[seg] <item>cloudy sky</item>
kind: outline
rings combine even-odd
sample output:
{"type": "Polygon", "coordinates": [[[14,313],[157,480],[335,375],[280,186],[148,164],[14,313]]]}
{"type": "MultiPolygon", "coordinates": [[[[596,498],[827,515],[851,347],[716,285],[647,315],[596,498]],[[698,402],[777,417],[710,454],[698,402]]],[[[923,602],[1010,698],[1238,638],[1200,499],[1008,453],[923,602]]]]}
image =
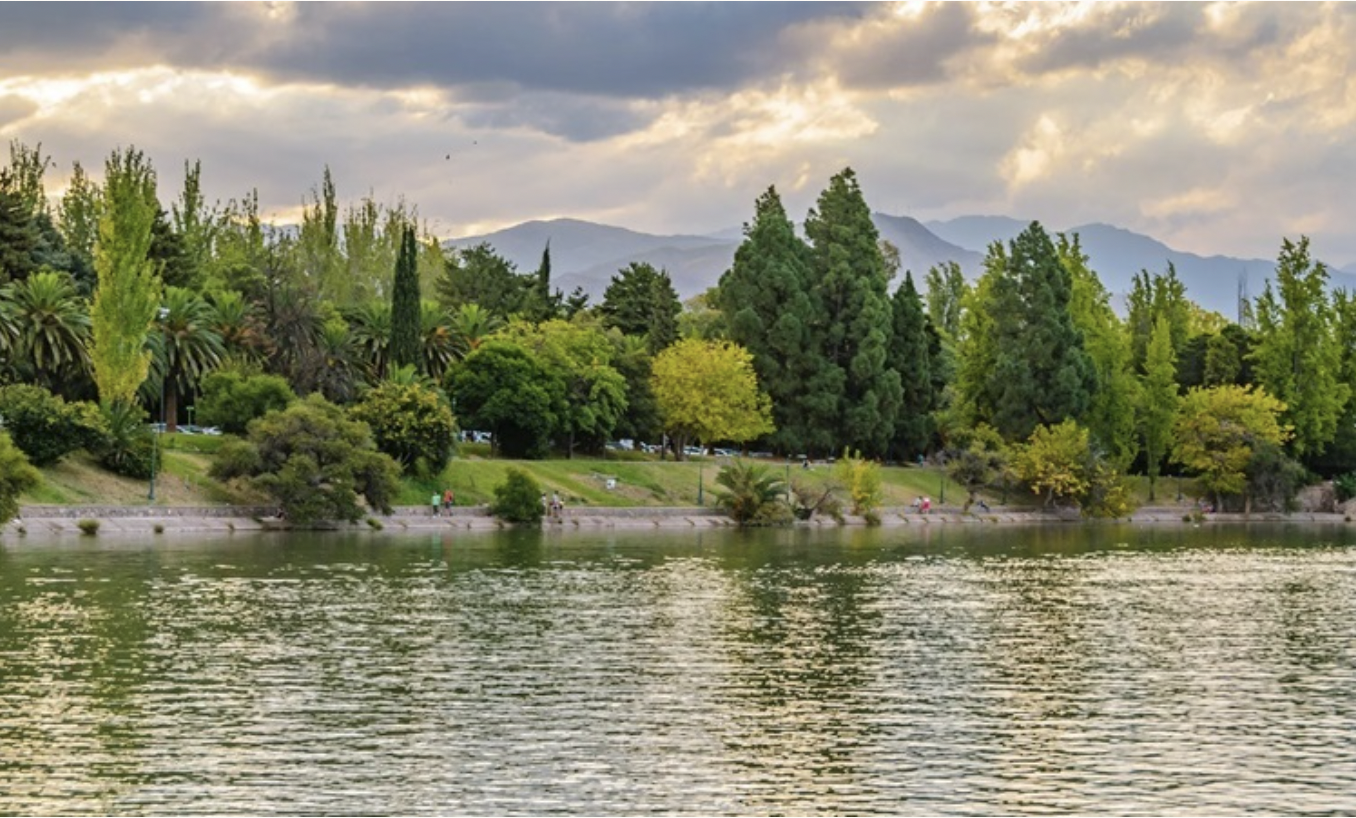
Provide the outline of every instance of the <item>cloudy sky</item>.
{"type": "Polygon", "coordinates": [[[185,159],[201,159],[208,196],[225,200],[257,187],[266,214],[289,222],[329,164],[344,202],[369,194],[385,203],[403,196],[440,236],[468,236],[531,219],[571,216],[654,232],[712,232],[749,220],[756,195],[775,184],[795,217],[802,218],[834,172],[851,165],[873,209],[927,220],[975,213],[1037,218],[1056,228],[1100,220],[1151,234],[1182,250],[1274,259],[1282,236],[1310,235],[1319,254],[1342,266],[1356,261],[1356,6],[1296,4],[907,4],[105,4],[0,4],[0,138],[39,144],[56,162],[47,186],[58,194],[75,159],[97,175],[113,147],[134,144],[153,158],[165,202],[176,195],[185,159]]]}

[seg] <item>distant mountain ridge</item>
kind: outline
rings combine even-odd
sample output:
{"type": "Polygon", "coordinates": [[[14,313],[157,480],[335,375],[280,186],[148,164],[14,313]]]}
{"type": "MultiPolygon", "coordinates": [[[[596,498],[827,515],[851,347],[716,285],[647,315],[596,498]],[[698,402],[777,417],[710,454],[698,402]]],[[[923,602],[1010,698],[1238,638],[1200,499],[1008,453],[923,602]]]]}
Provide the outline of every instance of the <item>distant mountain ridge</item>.
{"type": "MultiPolygon", "coordinates": [[[[567,293],[579,285],[597,302],[616,273],[633,262],[644,261],[668,272],[681,298],[687,299],[715,285],[731,264],[743,233],[734,227],[711,235],[656,235],[581,220],[564,218],[545,221],[532,221],[484,235],[444,241],[444,247],[464,248],[487,242],[524,273],[536,269],[548,240],[551,248],[553,285],[567,293]]],[[[1078,234],[1082,248],[1119,309],[1139,270],[1162,273],[1171,261],[1191,298],[1205,308],[1219,312],[1231,319],[1236,317],[1240,284],[1255,299],[1274,272],[1274,260],[1202,256],[1173,249],[1151,237],[1111,225],[1091,223],[1059,231],[1078,234]]],[[[919,288],[923,289],[922,277],[931,266],[954,260],[971,281],[980,274],[985,253],[993,241],[1009,242],[1030,223],[1003,216],[968,216],[924,224],[911,217],[872,213],[880,237],[899,248],[902,268],[911,271],[919,288]]],[[[1331,284],[1356,292],[1356,271],[1330,268],[1331,284]]]]}

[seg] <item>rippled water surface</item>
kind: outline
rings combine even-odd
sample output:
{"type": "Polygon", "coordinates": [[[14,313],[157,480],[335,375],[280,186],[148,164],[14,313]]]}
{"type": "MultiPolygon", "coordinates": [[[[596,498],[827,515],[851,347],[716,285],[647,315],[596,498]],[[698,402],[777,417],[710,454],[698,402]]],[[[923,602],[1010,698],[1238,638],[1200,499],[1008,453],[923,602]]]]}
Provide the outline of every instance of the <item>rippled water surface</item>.
{"type": "Polygon", "coordinates": [[[1356,812],[1356,535],[1342,528],[1133,528],[1075,527],[909,531],[461,536],[339,535],[144,542],[111,539],[0,542],[0,813],[679,814],[1005,813],[1300,814],[1356,812]]]}

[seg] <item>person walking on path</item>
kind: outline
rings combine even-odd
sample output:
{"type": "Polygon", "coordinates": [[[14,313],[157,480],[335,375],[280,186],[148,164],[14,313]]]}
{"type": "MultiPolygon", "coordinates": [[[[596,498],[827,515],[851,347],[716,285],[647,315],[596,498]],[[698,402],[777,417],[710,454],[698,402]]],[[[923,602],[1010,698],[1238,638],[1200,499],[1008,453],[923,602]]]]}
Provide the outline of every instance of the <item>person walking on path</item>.
{"type": "Polygon", "coordinates": [[[432,516],[440,516],[440,510],[439,512],[441,496],[435,492],[432,496],[431,502],[432,510],[432,516]]]}

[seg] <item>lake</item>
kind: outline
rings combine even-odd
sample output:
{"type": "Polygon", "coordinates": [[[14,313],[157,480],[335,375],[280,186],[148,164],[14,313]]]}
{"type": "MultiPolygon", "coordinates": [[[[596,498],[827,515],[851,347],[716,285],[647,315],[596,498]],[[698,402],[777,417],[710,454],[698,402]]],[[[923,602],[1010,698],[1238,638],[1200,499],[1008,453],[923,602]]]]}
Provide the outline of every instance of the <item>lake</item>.
{"type": "Polygon", "coordinates": [[[572,533],[238,535],[223,539],[15,538],[0,540],[0,814],[61,814],[1327,814],[1356,812],[1356,528],[1349,526],[979,526],[914,529],[572,533]]]}

